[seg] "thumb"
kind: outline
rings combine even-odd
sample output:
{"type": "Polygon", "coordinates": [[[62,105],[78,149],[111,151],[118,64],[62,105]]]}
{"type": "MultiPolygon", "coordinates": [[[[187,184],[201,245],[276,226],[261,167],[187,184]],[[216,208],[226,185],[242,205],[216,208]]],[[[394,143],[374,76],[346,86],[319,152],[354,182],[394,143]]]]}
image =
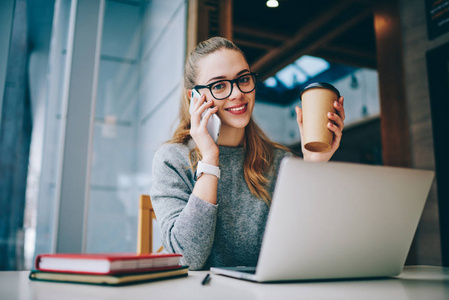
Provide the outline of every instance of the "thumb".
{"type": "Polygon", "coordinates": [[[302,117],[302,109],[298,106],[296,106],[295,109],[297,116],[297,121],[299,125],[302,125],[303,120],[302,117]]]}
{"type": "Polygon", "coordinates": [[[298,106],[296,106],[295,109],[297,116],[297,123],[299,128],[300,136],[301,141],[303,141],[303,122],[302,109],[298,106]]]}

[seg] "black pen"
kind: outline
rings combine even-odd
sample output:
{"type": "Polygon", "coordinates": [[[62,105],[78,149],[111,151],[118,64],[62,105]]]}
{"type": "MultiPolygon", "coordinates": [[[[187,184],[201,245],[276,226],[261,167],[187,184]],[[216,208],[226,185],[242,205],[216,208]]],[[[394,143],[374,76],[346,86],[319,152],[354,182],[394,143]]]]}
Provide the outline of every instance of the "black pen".
{"type": "Polygon", "coordinates": [[[203,285],[209,284],[208,283],[210,280],[210,274],[208,273],[205,277],[202,282],[202,286],[203,285]]]}

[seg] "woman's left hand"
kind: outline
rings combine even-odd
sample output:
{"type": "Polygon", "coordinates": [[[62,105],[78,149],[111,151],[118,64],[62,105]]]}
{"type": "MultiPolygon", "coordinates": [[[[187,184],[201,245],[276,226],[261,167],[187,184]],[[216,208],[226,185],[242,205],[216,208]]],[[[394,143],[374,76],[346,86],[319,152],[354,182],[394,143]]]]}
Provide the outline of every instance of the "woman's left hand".
{"type": "Polygon", "coordinates": [[[304,161],[329,161],[335,152],[339,147],[342,136],[342,132],[344,125],[345,115],[345,111],[343,106],[344,98],[340,97],[337,101],[334,101],[334,106],[336,113],[329,112],[328,115],[329,121],[327,125],[328,129],[332,131],[334,134],[333,140],[330,151],[326,152],[312,152],[305,149],[304,147],[302,110],[298,106],[296,107],[297,121],[299,127],[301,139],[301,144],[303,155],[304,161]]]}

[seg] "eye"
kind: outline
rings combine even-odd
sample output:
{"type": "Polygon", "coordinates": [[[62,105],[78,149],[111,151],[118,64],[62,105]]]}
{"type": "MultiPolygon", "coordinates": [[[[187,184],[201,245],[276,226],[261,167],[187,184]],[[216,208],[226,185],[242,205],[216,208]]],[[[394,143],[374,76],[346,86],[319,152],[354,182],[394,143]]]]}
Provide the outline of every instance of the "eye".
{"type": "Polygon", "coordinates": [[[212,87],[213,90],[220,90],[225,89],[226,85],[225,82],[219,82],[215,84],[212,87]]]}
{"type": "Polygon", "coordinates": [[[249,82],[250,82],[250,75],[248,74],[249,75],[245,75],[239,78],[239,83],[244,84],[245,84],[249,82]]]}

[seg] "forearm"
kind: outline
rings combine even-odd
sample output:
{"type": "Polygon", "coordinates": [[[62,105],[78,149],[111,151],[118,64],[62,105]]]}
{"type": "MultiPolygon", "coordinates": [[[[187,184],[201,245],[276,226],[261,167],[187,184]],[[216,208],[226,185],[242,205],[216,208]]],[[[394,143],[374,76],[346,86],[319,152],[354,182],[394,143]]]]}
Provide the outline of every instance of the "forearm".
{"type": "MultiPolygon", "coordinates": [[[[218,178],[214,175],[203,173],[197,180],[195,184],[194,188],[192,192],[195,195],[199,198],[212,204],[217,204],[217,190],[218,178]]],[[[205,164],[218,167],[219,163],[218,153],[213,152],[210,154],[205,154],[201,162],[205,164]]]]}
{"type": "Polygon", "coordinates": [[[167,144],[156,153],[153,160],[153,179],[151,193],[152,202],[161,232],[161,239],[166,251],[183,254],[183,264],[189,265],[191,269],[201,269],[209,257],[214,239],[217,210],[216,201],[216,195],[217,187],[212,184],[212,188],[207,186],[209,177],[205,174],[198,179],[200,195],[193,194],[196,184],[193,171],[189,166],[188,156],[190,149],[181,145],[167,144]],[[208,197],[206,202],[200,191],[212,191],[213,195],[208,197]]]}
{"type": "Polygon", "coordinates": [[[217,189],[218,179],[216,176],[208,174],[202,174],[202,175],[197,181],[194,187],[192,194],[203,200],[215,205],[217,202],[217,189]]]}
{"type": "Polygon", "coordinates": [[[187,204],[177,216],[173,215],[161,221],[162,240],[165,248],[170,252],[178,253],[183,255],[182,262],[194,270],[201,269],[204,265],[208,258],[211,250],[214,239],[217,210],[217,206],[209,203],[200,199],[192,194],[187,204]]]}

